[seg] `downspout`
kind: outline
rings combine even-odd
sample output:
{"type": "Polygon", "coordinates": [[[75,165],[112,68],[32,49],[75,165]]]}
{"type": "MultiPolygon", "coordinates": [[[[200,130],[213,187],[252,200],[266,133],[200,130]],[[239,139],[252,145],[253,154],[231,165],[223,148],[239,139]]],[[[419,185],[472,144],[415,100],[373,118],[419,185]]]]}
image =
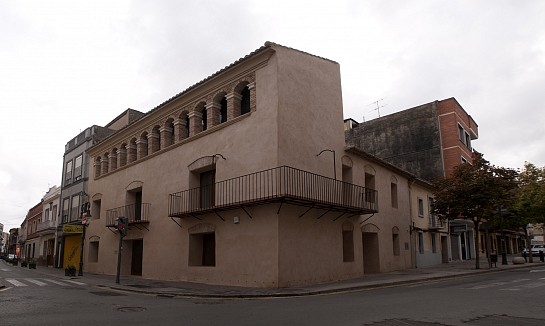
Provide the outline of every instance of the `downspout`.
{"type": "Polygon", "coordinates": [[[415,239],[416,239],[413,234],[413,230],[414,222],[412,214],[412,204],[411,189],[412,183],[413,185],[417,178],[413,178],[411,182],[408,184],[409,198],[409,214],[410,218],[409,231],[410,241],[411,259],[411,263],[413,267],[413,268],[417,268],[416,254],[415,251],[416,246],[415,239]]]}

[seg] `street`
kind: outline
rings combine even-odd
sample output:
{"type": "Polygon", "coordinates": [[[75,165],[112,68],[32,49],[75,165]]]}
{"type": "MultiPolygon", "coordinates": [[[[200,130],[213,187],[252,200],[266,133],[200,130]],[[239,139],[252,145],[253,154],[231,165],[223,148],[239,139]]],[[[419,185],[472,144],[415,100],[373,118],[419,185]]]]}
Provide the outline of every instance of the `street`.
{"type": "Polygon", "coordinates": [[[49,278],[34,271],[0,262],[0,285],[7,286],[0,290],[0,325],[116,325],[127,323],[143,325],[382,325],[545,325],[545,313],[541,298],[545,290],[545,270],[542,266],[438,281],[433,281],[331,294],[301,297],[250,299],[211,299],[156,296],[117,291],[86,283],[84,278],[49,278]]]}

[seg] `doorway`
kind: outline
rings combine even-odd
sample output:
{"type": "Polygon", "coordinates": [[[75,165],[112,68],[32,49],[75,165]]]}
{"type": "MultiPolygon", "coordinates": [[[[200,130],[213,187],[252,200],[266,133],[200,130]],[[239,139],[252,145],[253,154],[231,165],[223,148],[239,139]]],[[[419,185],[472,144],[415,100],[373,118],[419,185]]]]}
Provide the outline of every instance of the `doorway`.
{"type": "Polygon", "coordinates": [[[441,249],[442,263],[447,263],[449,262],[448,257],[448,237],[446,236],[441,236],[441,249]]]}
{"type": "Polygon", "coordinates": [[[137,240],[133,240],[132,243],[132,247],[131,268],[131,275],[137,275],[141,276],[142,274],[143,252],[143,241],[144,240],[141,239],[137,240]]]}
{"type": "Polygon", "coordinates": [[[201,208],[208,208],[214,206],[215,184],[215,169],[208,171],[200,173],[201,204],[201,208]]]}
{"type": "Polygon", "coordinates": [[[373,274],[380,273],[380,261],[379,252],[378,233],[372,233],[362,232],[363,254],[364,274],[373,274]]]}

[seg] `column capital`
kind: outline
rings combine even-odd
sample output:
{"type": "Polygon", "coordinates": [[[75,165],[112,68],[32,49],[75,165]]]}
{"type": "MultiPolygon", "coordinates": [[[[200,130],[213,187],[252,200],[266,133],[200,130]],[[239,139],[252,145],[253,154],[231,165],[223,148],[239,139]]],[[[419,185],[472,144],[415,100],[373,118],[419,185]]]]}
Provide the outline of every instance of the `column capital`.
{"type": "Polygon", "coordinates": [[[232,92],[230,93],[225,96],[227,100],[234,99],[240,100],[242,99],[242,95],[234,92],[232,92]]]}

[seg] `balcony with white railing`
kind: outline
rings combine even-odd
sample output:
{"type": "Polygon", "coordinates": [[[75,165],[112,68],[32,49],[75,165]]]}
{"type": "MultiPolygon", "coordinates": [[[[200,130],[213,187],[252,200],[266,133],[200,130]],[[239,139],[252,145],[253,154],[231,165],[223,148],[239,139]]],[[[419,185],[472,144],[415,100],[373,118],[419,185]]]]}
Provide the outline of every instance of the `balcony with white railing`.
{"type": "Polygon", "coordinates": [[[378,209],[378,191],[286,166],[274,168],[218,182],[214,184],[174,193],[169,196],[169,216],[182,218],[201,215],[223,211],[277,202],[324,210],[326,212],[332,211],[346,214],[350,216],[377,213],[378,209]]]}
{"type": "Polygon", "coordinates": [[[39,235],[51,234],[55,233],[55,232],[57,225],[57,221],[49,220],[48,221],[40,222],[42,223],[38,224],[36,233],[41,234],[39,235]]]}
{"type": "Polygon", "coordinates": [[[444,219],[441,219],[435,215],[430,215],[429,218],[429,229],[442,229],[446,227],[446,223],[444,219]]]}

